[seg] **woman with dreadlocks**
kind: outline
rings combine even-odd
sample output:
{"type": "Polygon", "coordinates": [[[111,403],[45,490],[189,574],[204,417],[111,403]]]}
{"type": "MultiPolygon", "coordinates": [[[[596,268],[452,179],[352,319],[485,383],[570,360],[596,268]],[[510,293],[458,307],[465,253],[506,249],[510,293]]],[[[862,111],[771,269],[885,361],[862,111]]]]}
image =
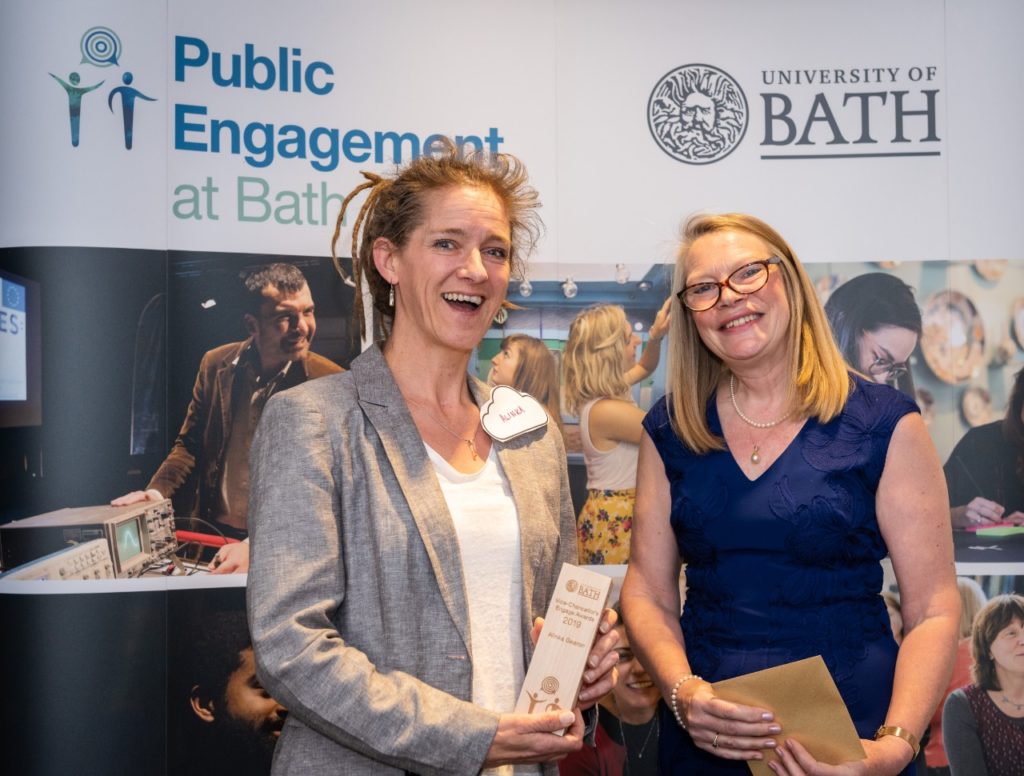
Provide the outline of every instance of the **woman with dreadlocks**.
{"type": "MultiPolygon", "coordinates": [[[[353,280],[367,286],[386,338],[357,357],[341,379],[322,379],[269,401],[253,446],[249,615],[260,681],[290,710],[274,761],[274,774],[437,774],[532,773],[581,746],[582,720],[576,709],[558,707],[533,715],[511,713],[531,654],[536,617],[547,607],[562,561],[575,560],[575,529],[563,445],[553,421],[491,436],[480,409],[489,399],[488,386],[466,374],[470,358],[504,300],[509,279],[538,234],[536,195],[519,160],[504,154],[464,156],[450,143],[444,152],[419,158],[391,177],[372,176],[344,201],[339,223],[354,195],[367,190],[367,201],[353,223],[353,280]]],[[[614,685],[614,614],[608,613],[591,652],[578,705],[590,707],[614,685]]],[[[356,317],[363,323],[358,293],[356,317]]]]}

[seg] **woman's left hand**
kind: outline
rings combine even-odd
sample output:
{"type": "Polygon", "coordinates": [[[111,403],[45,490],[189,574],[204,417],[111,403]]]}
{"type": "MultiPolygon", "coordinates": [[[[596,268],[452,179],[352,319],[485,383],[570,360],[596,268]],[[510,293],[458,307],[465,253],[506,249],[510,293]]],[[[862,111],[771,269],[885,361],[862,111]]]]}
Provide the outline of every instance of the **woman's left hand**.
{"type": "MultiPolygon", "coordinates": [[[[598,634],[587,660],[587,667],[584,673],[581,687],[576,704],[582,710],[588,709],[612,690],[617,682],[618,675],[615,667],[618,661],[618,654],[613,650],[618,642],[618,633],[613,629],[618,617],[612,609],[605,609],[599,627],[598,634]]],[[[536,645],[544,620],[538,616],[535,620],[530,636],[532,643],[536,645]]]]}
{"type": "Polygon", "coordinates": [[[910,763],[912,752],[907,743],[893,736],[886,736],[879,740],[860,740],[867,755],[865,759],[845,762],[835,765],[819,762],[799,743],[791,738],[775,749],[775,759],[767,763],[773,772],[782,776],[894,776],[899,773],[910,763]]]}

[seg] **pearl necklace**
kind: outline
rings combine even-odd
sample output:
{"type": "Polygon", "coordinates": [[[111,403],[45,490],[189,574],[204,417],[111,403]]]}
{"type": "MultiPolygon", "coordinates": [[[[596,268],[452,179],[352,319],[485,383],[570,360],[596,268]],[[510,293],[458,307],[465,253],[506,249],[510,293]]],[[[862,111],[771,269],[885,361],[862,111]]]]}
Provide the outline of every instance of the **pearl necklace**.
{"type": "MultiPolygon", "coordinates": [[[[767,422],[761,422],[753,420],[744,414],[740,409],[736,400],[735,389],[735,377],[730,372],[729,391],[731,403],[738,417],[750,426],[760,429],[768,429],[778,425],[787,419],[791,415],[791,411],[775,420],[767,422]]],[[[758,444],[754,444],[750,459],[753,464],[759,464],[761,460],[758,444]]]]}

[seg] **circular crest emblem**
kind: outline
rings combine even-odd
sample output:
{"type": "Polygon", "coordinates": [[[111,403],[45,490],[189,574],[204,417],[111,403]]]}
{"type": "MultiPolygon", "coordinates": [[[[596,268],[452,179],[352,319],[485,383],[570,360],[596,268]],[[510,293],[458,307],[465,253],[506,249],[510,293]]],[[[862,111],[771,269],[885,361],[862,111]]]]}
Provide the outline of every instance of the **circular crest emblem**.
{"type": "Polygon", "coordinates": [[[689,164],[701,165],[715,162],[730,154],[740,143],[746,131],[749,112],[746,98],[740,86],[730,75],[715,67],[703,64],[687,64],[674,69],[661,78],[650,95],[647,111],[649,127],[653,137],[663,151],[676,160],[689,164]]]}
{"type": "Polygon", "coordinates": [[[573,579],[569,579],[566,583],[565,587],[568,592],[573,593],[577,590],[578,586],[578,582],[573,579]]]}
{"type": "Polygon", "coordinates": [[[542,681],[540,686],[542,691],[548,694],[553,695],[558,691],[559,685],[558,679],[553,676],[547,676],[542,681]]]}

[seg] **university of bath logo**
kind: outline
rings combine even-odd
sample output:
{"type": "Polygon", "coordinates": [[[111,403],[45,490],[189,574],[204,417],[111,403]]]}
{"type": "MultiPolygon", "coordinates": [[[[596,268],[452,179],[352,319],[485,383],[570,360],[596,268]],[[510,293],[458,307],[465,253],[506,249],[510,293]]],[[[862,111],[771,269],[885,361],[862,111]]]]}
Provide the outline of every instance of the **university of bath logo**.
{"type": "Polygon", "coordinates": [[[730,75],[715,67],[704,64],[689,64],[675,68],[660,79],[650,95],[647,111],[648,123],[653,137],[663,151],[674,159],[688,164],[701,165],[713,163],[726,157],[739,145],[746,131],[749,113],[747,100],[740,86],[730,75]]]}

